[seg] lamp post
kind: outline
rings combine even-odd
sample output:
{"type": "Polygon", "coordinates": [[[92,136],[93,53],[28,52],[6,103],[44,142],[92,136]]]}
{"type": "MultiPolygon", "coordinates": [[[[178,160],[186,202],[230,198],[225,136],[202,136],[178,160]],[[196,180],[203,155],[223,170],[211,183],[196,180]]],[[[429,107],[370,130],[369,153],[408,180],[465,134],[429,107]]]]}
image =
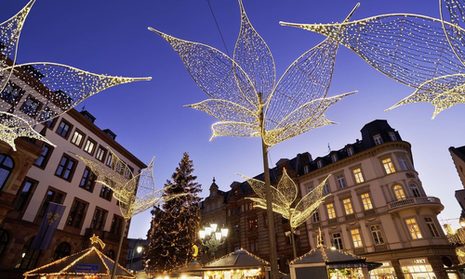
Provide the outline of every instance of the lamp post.
{"type": "Polygon", "coordinates": [[[199,232],[199,238],[203,246],[207,247],[209,252],[212,254],[213,258],[215,258],[215,254],[219,247],[220,246],[224,243],[226,238],[227,238],[229,231],[227,228],[219,228],[217,224],[213,223],[207,227],[203,227],[199,232]]]}

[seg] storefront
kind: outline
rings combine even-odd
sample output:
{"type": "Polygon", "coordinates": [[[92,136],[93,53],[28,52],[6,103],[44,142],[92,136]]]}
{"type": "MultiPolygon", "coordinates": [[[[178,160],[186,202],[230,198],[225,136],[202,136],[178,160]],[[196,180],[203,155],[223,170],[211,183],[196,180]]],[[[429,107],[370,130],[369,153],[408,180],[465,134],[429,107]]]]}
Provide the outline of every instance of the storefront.
{"type": "Polygon", "coordinates": [[[395,279],[397,278],[394,269],[389,261],[385,261],[387,262],[381,262],[382,266],[370,271],[370,279],[395,279]]]}
{"type": "Polygon", "coordinates": [[[437,279],[436,275],[434,274],[433,269],[429,262],[427,258],[416,258],[414,259],[405,259],[399,260],[400,265],[405,279],[437,279]]]}

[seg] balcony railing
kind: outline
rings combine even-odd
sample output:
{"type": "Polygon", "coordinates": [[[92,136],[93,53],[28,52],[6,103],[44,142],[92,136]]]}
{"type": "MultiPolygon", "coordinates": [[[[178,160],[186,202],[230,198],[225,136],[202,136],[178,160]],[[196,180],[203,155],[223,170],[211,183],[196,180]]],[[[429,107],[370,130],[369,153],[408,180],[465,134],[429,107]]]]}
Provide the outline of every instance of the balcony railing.
{"type": "Polygon", "coordinates": [[[412,198],[408,198],[388,203],[389,210],[390,209],[395,209],[407,206],[416,205],[427,204],[431,204],[442,205],[439,198],[433,197],[410,197],[412,198]]]}

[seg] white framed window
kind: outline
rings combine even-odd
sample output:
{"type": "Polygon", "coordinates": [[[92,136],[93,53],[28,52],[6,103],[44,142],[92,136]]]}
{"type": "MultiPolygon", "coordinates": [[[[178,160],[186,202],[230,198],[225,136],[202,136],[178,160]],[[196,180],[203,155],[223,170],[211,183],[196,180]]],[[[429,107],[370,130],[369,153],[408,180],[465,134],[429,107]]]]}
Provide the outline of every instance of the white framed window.
{"type": "Polygon", "coordinates": [[[353,174],[356,185],[357,184],[363,183],[365,181],[362,171],[363,170],[359,167],[352,169],[353,174]]]}
{"type": "Polygon", "coordinates": [[[357,227],[356,229],[351,229],[350,231],[354,247],[355,248],[359,248],[363,247],[362,239],[361,236],[360,231],[357,227]]]}
{"type": "Polygon", "coordinates": [[[420,197],[421,195],[421,193],[417,185],[413,183],[410,183],[409,186],[409,188],[411,192],[414,197],[420,197]]]}
{"type": "Polygon", "coordinates": [[[373,209],[373,207],[370,195],[368,192],[360,195],[364,210],[369,210],[373,209]]]}
{"type": "Polygon", "coordinates": [[[413,218],[409,218],[405,219],[405,222],[406,224],[411,237],[415,240],[416,239],[421,239],[423,238],[419,227],[417,223],[415,218],[411,217],[413,218]]]}
{"type": "Polygon", "coordinates": [[[105,156],[107,152],[107,150],[101,146],[99,146],[97,150],[96,155],[95,154],[96,159],[102,162],[105,160],[105,156]]]}
{"type": "Polygon", "coordinates": [[[404,189],[401,185],[398,184],[393,186],[393,189],[396,200],[401,200],[406,199],[406,197],[404,189]]]}
{"type": "Polygon", "coordinates": [[[347,155],[350,156],[352,156],[354,153],[353,147],[349,146],[348,148],[347,146],[346,152],[347,150],[347,155]]]}
{"type": "Polygon", "coordinates": [[[425,217],[425,222],[430,232],[433,237],[440,237],[439,231],[438,230],[433,220],[433,218],[429,217],[425,217]]]}
{"type": "Polygon", "coordinates": [[[333,203],[330,203],[326,204],[326,206],[328,215],[328,219],[332,219],[336,218],[336,214],[335,210],[334,205],[333,203]]]}
{"type": "Polygon", "coordinates": [[[333,247],[334,247],[339,250],[342,250],[343,248],[343,244],[342,237],[341,233],[337,232],[339,233],[333,233],[332,236],[333,247]]]}
{"type": "Polygon", "coordinates": [[[337,153],[335,153],[331,155],[331,158],[333,163],[337,161],[338,159],[337,153]]]}
{"type": "Polygon", "coordinates": [[[408,170],[410,169],[409,165],[410,166],[407,159],[403,156],[399,156],[398,159],[399,165],[401,170],[408,170]]]}
{"type": "Polygon", "coordinates": [[[395,132],[392,132],[392,131],[388,133],[391,141],[397,141],[397,138],[395,132]]]}
{"type": "Polygon", "coordinates": [[[89,138],[86,142],[84,146],[84,151],[90,154],[93,154],[94,153],[96,142],[89,138]]]}
{"type": "Polygon", "coordinates": [[[75,130],[72,137],[71,138],[71,143],[79,147],[81,147],[84,140],[84,134],[81,132],[77,130],[75,130]]]}
{"type": "Polygon", "coordinates": [[[372,225],[370,228],[370,229],[373,239],[375,245],[382,245],[384,244],[384,240],[382,234],[381,227],[378,225],[372,225]]]}
{"type": "Polygon", "coordinates": [[[313,223],[317,223],[320,222],[320,218],[318,208],[312,215],[312,221],[313,223]]]}
{"type": "Polygon", "coordinates": [[[322,168],[323,166],[323,162],[320,160],[318,160],[317,163],[317,168],[322,168]]]}
{"type": "Polygon", "coordinates": [[[388,174],[395,173],[396,171],[396,170],[392,161],[391,158],[388,157],[381,160],[382,164],[384,168],[385,173],[388,174]]]}
{"type": "Polygon", "coordinates": [[[343,200],[343,204],[345,213],[347,215],[353,214],[354,213],[352,203],[350,198],[347,198],[343,200]]]}
{"type": "Polygon", "coordinates": [[[383,140],[380,134],[377,134],[373,136],[373,138],[375,145],[378,145],[383,144],[383,140]]]}
{"type": "Polygon", "coordinates": [[[337,185],[340,188],[338,189],[343,189],[347,187],[347,185],[344,174],[342,173],[338,174],[335,177],[337,185]]]}

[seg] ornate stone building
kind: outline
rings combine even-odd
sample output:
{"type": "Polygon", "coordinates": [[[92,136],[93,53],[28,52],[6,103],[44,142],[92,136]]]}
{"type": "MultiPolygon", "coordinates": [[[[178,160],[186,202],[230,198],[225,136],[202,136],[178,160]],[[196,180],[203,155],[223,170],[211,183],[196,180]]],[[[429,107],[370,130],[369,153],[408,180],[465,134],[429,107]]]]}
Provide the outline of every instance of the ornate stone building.
{"type": "MultiPolygon", "coordinates": [[[[272,180],[277,181],[284,166],[300,186],[301,194],[305,194],[331,174],[325,190],[330,195],[306,224],[300,227],[298,241],[299,255],[316,246],[316,237],[320,228],[325,244],[366,257],[370,261],[380,262],[384,265],[370,274],[372,279],[409,278],[448,278],[444,267],[457,263],[454,248],[450,246],[436,217],[444,208],[439,199],[427,195],[415,169],[410,144],[402,139],[399,133],[390,127],[386,120],[376,120],[365,125],[361,131],[362,139],[323,156],[313,159],[309,153],[299,154],[291,160],[281,159],[272,171],[272,180]]],[[[216,218],[216,223],[226,223],[231,231],[226,247],[229,252],[241,246],[267,260],[268,244],[265,217],[265,211],[253,208],[251,203],[243,198],[252,195],[250,187],[245,183],[233,182],[230,191],[224,193],[225,198],[222,206],[217,207],[217,212],[226,209],[226,215],[208,216],[209,220],[216,218]]],[[[285,235],[289,225],[276,214],[275,220],[281,269],[285,271],[285,263],[292,255],[288,239],[285,235]]],[[[208,214],[205,205],[202,211],[202,218],[208,214]]],[[[208,203],[209,196],[203,203],[208,203]]]]}
{"type": "MultiPolygon", "coordinates": [[[[96,159],[109,166],[112,159],[108,150],[113,150],[136,173],[146,165],[115,140],[116,136],[110,129],[102,130],[94,124],[95,117],[86,111],[72,110],[43,126],[39,125],[35,128],[56,145],[56,148],[38,141],[34,143],[24,139],[20,139],[16,141],[18,151],[15,152],[8,146],[0,142],[0,278],[15,278],[24,271],[81,250],[89,246],[89,237],[95,232],[107,245],[104,252],[110,256],[115,257],[120,233],[122,229],[122,219],[117,202],[112,196],[111,190],[95,182],[95,177],[85,165],[74,154],[96,159]],[[32,242],[38,232],[49,203],[57,203],[66,207],[52,239],[47,246],[39,249],[32,248],[32,242]]],[[[25,90],[22,95],[27,97],[30,91],[25,90]]],[[[120,258],[125,260],[125,250],[120,258]]]]}

